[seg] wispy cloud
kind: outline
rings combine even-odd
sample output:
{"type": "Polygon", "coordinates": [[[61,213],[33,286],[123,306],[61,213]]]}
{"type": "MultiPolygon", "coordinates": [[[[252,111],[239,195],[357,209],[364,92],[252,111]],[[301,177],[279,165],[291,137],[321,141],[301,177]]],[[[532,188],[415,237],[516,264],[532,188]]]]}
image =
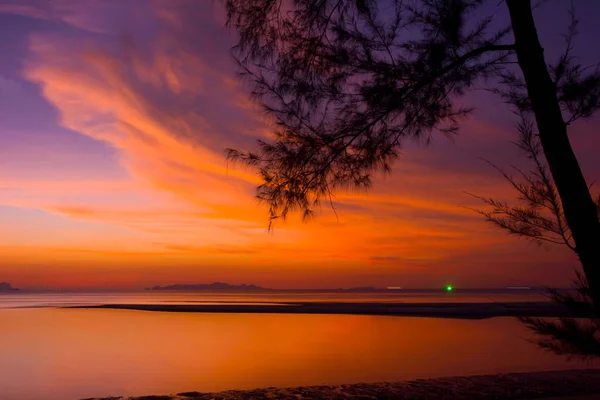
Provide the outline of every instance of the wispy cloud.
{"type": "MultiPolygon", "coordinates": [[[[478,157],[497,157],[511,163],[515,156],[506,127],[479,118],[469,121],[456,141],[438,140],[431,146],[407,145],[391,176],[376,178],[373,193],[336,193],[337,216],[325,207],[315,220],[302,224],[296,216],[267,234],[266,212],[253,197],[257,178],[253,171],[227,165],[223,151],[225,147],[250,148],[256,138],[270,135],[270,128],[237,79],[229,51],[234,39],[223,27],[224,14],[218,2],[184,1],[39,1],[13,1],[0,4],[0,12],[49,21],[47,29],[30,32],[22,73],[28,86],[37,85],[44,100],[56,110],[57,123],[70,134],[107,147],[116,155],[99,166],[90,165],[92,160],[71,159],[61,171],[36,167],[25,176],[15,169],[0,171],[0,189],[6,209],[0,211],[0,218],[20,227],[0,227],[0,235],[12,238],[7,243],[11,261],[39,272],[51,261],[62,265],[91,264],[109,260],[113,270],[131,265],[167,265],[173,270],[160,270],[161,277],[209,273],[256,278],[257,283],[289,280],[299,285],[333,277],[340,281],[380,285],[391,279],[404,278],[403,286],[435,281],[448,274],[461,275],[476,264],[509,262],[498,249],[511,250],[512,241],[484,224],[468,207],[478,203],[464,191],[493,196],[510,196],[508,189],[478,157]],[[111,177],[102,167],[113,164],[116,171],[111,177]],[[25,223],[34,224],[37,235],[34,239],[25,223]]],[[[531,255],[518,243],[519,264],[498,273],[508,279],[528,265],[533,268],[549,260],[570,260],[564,253],[531,255]]],[[[36,144],[22,144],[21,150],[35,158],[36,144]]],[[[61,151],[79,152],[81,148],[64,146],[61,151]]],[[[135,282],[136,273],[128,274],[127,282],[135,282]]]]}

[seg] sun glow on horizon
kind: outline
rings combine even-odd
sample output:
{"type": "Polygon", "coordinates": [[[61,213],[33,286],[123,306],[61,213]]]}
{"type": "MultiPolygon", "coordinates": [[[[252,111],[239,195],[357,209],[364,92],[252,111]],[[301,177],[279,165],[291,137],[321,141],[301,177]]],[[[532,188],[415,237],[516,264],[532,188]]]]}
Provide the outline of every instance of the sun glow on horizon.
{"type": "MultiPolygon", "coordinates": [[[[2,265],[0,279],[17,287],[94,288],[134,288],[181,283],[215,281],[252,283],[267,287],[384,287],[398,281],[404,288],[438,287],[450,276],[459,287],[509,286],[525,282],[550,285],[571,279],[573,257],[566,249],[539,252],[491,228],[467,207],[479,207],[479,201],[463,193],[468,192],[503,198],[512,193],[497,174],[474,157],[511,161],[515,156],[506,131],[512,127],[510,110],[499,111],[494,96],[477,93],[466,100],[481,105],[482,112],[465,121],[455,143],[438,136],[429,147],[407,143],[390,176],[375,176],[371,193],[340,191],[332,199],[335,213],[326,205],[318,209],[316,218],[305,223],[296,214],[267,232],[267,210],[254,200],[257,172],[226,163],[224,148],[252,149],[257,139],[271,137],[273,128],[236,77],[236,66],[229,54],[235,39],[222,27],[223,11],[203,2],[133,2],[87,7],[79,2],[61,2],[61,6],[0,8],[0,16],[11,36],[3,54],[16,62],[0,65],[0,97],[0,228],[2,265]],[[46,22],[41,30],[38,19],[46,22]]],[[[584,150],[597,138],[592,128],[573,137],[575,145],[584,150]]],[[[600,177],[600,166],[595,154],[583,154],[590,178],[600,177]]]]}

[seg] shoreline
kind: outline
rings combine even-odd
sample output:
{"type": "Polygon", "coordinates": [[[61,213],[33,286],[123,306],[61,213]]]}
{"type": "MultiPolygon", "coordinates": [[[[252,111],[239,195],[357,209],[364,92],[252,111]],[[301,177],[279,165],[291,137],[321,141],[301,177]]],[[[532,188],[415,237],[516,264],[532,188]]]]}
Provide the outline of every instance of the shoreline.
{"type": "Polygon", "coordinates": [[[365,383],[327,386],[305,386],[289,388],[269,388],[245,390],[232,390],[215,393],[183,392],[178,394],[149,396],[90,398],[81,400],[240,400],[244,399],[261,400],[273,399],[292,400],[306,399],[317,400],[359,399],[363,400],[392,399],[430,400],[434,399],[455,400],[510,400],[541,399],[562,396],[573,396],[569,400],[596,393],[600,399],[600,369],[582,369],[575,370],[551,371],[468,376],[459,376],[443,378],[422,379],[400,382],[365,383]]]}
{"type": "Polygon", "coordinates": [[[585,314],[576,314],[560,304],[549,302],[477,303],[350,303],[328,302],[288,302],[284,304],[280,303],[264,304],[234,304],[230,303],[214,304],[108,304],[81,306],[68,306],[62,308],[79,309],[110,309],[158,312],[218,313],[249,313],[272,314],[334,314],[388,316],[430,317],[437,318],[478,319],[497,317],[585,317],[585,314]]]}

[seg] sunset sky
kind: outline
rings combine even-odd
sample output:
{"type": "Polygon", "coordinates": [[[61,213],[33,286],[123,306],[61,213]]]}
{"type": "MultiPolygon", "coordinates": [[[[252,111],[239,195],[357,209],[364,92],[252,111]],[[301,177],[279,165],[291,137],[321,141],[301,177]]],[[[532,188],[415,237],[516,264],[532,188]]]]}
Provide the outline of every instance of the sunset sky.
{"type": "MultiPolygon", "coordinates": [[[[222,281],[233,283],[253,283],[268,287],[334,287],[367,286],[440,287],[451,282],[457,287],[495,287],[509,285],[542,285],[569,286],[577,260],[563,247],[541,247],[495,230],[468,208],[480,204],[465,191],[510,200],[512,192],[482,157],[501,165],[520,164],[519,153],[509,142],[515,139],[514,118],[500,99],[480,88],[467,96],[467,101],[478,109],[463,125],[460,135],[453,138],[435,137],[430,145],[407,143],[391,175],[378,177],[370,193],[337,193],[335,200],[338,217],[325,206],[314,220],[302,224],[296,216],[267,233],[267,210],[253,199],[257,178],[252,170],[226,164],[224,147],[251,149],[256,138],[269,136],[271,132],[261,110],[247,98],[247,88],[238,81],[229,49],[235,42],[235,32],[225,29],[221,3],[204,0],[45,0],[0,0],[0,279],[22,288],[139,288],[161,284],[222,281]]],[[[577,0],[580,23],[575,52],[585,65],[599,62],[600,4],[597,0],[577,0]]],[[[563,47],[561,35],[568,26],[568,1],[552,0],[535,12],[548,59],[554,59],[563,47]]],[[[600,179],[600,138],[597,133],[600,119],[575,124],[570,136],[589,183],[600,179]]],[[[505,5],[499,4],[495,21],[506,21],[505,5]]]]}

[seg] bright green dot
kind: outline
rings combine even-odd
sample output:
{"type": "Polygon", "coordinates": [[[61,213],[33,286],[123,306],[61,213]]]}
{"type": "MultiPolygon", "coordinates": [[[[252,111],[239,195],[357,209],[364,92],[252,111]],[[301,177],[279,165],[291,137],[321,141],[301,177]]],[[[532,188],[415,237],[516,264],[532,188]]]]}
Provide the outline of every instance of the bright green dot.
{"type": "Polygon", "coordinates": [[[447,286],[446,287],[446,291],[450,292],[451,291],[453,290],[453,286],[449,285],[447,286]]]}

